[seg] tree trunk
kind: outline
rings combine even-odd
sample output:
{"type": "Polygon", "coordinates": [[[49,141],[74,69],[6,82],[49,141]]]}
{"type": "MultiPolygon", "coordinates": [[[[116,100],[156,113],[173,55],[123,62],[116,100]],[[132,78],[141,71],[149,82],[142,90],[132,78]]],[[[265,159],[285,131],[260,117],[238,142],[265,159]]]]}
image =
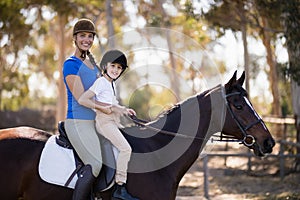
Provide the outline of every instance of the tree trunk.
{"type": "Polygon", "coordinates": [[[246,78],[245,87],[249,94],[250,94],[250,89],[249,82],[250,78],[249,65],[249,54],[248,49],[247,36],[247,32],[246,19],[245,21],[244,19],[245,23],[242,23],[241,28],[242,32],[242,36],[244,52],[244,67],[246,78]]]}
{"type": "MultiPolygon", "coordinates": [[[[283,10],[282,17],[283,15],[282,22],[284,29],[284,33],[287,40],[287,47],[289,58],[289,64],[290,76],[292,80],[291,83],[293,110],[295,117],[295,124],[297,132],[296,139],[297,142],[300,142],[300,80],[299,76],[300,72],[300,63],[299,59],[300,55],[300,42],[299,38],[300,28],[300,14],[299,16],[300,11],[299,4],[297,0],[290,1],[287,4],[286,1],[282,1],[283,10]]],[[[299,169],[300,165],[300,158],[296,158],[295,167],[299,169]]],[[[297,148],[297,153],[300,154],[300,148],[297,148]]]]}
{"type": "Polygon", "coordinates": [[[60,121],[65,119],[66,111],[67,107],[66,96],[66,91],[64,85],[63,79],[62,68],[65,58],[65,28],[66,20],[65,16],[58,16],[59,28],[58,32],[59,38],[59,51],[60,49],[58,63],[59,73],[58,84],[57,82],[58,88],[58,94],[56,108],[56,124],[60,121]]]}
{"type": "Polygon", "coordinates": [[[163,23],[165,27],[167,27],[166,33],[166,37],[168,48],[169,55],[171,68],[170,79],[170,83],[172,91],[175,95],[177,99],[177,101],[181,101],[179,86],[180,85],[179,82],[176,70],[176,64],[173,52],[173,48],[171,38],[169,26],[170,28],[170,25],[169,18],[166,13],[163,7],[163,1],[159,1],[159,8],[161,11],[163,18],[163,23]]]}
{"type": "MultiPolygon", "coordinates": [[[[295,119],[296,135],[296,142],[299,143],[300,143],[300,85],[296,83],[296,82],[292,80],[291,86],[292,96],[292,100],[293,108],[295,119]]],[[[300,163],[300,158],[297,158],[296,161],[296,166],[298,165],[299,167],[300,163]]],[[[297,153],[300,154],[300,148],[297,148],[297,153]]]]}
{"type": "Polygon", "coordinates": [[[2,60],[1,49],[0,52],[0,112],[2,109],[2,99],[3,83],[3,75],[4,61],[2,60]]]}
{"type": "MultiPolygon", "coordinates": [[[[267,55],[267,61],[269,68],[269,78],[272,95],[273,96],[272,113],[273,114],[277,116],[282,116],[282,112],[281,109],[279,92],[278,87],[278,75],[276,66],[276,62],[274,56],[274,50],[271,44],[271,40],[270,36],[268,32],[264,30],[262,30],[262,40],[264,45],[266,49],[267,55]]],[[[268,28],[268,23],[266,18],[262,17],[262,21],[263,25],[264,28],[268,28]]]]}
{"type": "Polygon", "coordinates": [[[108,38],[109,39],[108,44],[110,49],[115,48],[115,42],[114,37],[113,37],[115,33],[113,23],[113,18],[112,9],[111,0],[106,0],[106,16],[107,22],[108,38]]]}
{"type": "Polygon", "coordinates": [[[171,67],[170,79],[172,92],[174,92],[175,95],[177,99],[177,101],[181,101],[180,93],[179,88],[179,82],[178,77],[176,71],[176,64],[175,59],[173,53],[173,48],[171,40],[171,38],[169,30],[166,31],[166,36],[168,47],[170,61],[171,67]]]}

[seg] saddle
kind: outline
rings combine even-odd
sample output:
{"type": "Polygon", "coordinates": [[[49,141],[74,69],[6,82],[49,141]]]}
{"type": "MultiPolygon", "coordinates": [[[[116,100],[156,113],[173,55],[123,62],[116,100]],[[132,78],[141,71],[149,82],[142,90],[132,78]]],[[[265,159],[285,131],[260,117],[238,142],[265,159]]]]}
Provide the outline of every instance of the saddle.
{"type": "MultiPolygon", "coordinates": [[[[101,137],[100,141],[101,145],[103,163],[107,163],[107,165],[103,164],[99,175],[96,180],[94,184],[94,189],[93,191],[97,192],[104,191],[110,188],[114,183],[114,178],[116,171],[116,163],[114,153],[112,148],[112,144],[105,138],[100,136],[101,137]]],[[[80,170],[84,165],[82,161],[80,159],[72,145],[69,140],[65,130],[64,124],[63,120],[58,123],[58,128],[59,132],[58,136],[56,138],[56,143],[63,148],[72,149],[74,153],[76,164],[76,168],[65,185],[66,186],[68,185],[73,178],[80,170]]]]}

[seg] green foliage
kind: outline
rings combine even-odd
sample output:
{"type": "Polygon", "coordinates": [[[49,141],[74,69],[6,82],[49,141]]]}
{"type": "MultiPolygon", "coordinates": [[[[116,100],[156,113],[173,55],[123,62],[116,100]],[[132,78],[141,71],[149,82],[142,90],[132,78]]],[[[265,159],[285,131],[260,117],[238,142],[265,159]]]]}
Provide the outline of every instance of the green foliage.
{"type": "MultiPolygon", "coordinates": [[[[11,0],[0,0],[0,39],[1,43],[0,56],[2,71],[0,75],[0,109],[15,109],[29,105],[33,100],[29,98],[29,92],[28,79],[31,73],[42,72],[49,80],[53,79],[54,72],[61,68],[58,62],[58,54],[60,54],[59,43],[57,32],[61,23],[65,26],[65,35],[70,34],[71,23],[75,18],[88,17],[98,22],[99,33],[104,39],[107,35],[105,9],[106,1],[88,0],[29,0],[25,1],[11,0]],[[25,70],[19,67],[25,53],[29,67],[25,70]],[[45,19],[42,12],[46,8],[54,15],[51,20],[45,19]],[[12,62],[7,60],[8,55],[14,58],[12,62]],[[60,23],[58,19],[64,19],[60,23]],[[30,12],[31,18],[28,18],[30,12]]],[[[287,42],[286,44],[289,51],[290,61],[283,70],[295,80],[299,81],[300,73],[299,55],[300,51],[299,43],[300,39],[299,0],[265,0],[261,1],[215,0],[209,12],[203,15],[212,22],[212,26],[222,35],[227,27],[235,31],[239,31],[242,23],[246,22],[250,28],[249,33],[254,36],[260,35],[255,30],[261,28],[258,13],[269,19],[270,30],[275,36],[279,33],[284,33],[287,42]],[[257,10],[253,10],[253,2],[257,6],[257,10]]],[[[179,1],[150,1],[142,0],[136,2],[138,11],[137,15],[142,16],[147,22],[146,26],[165,27],[177,30],[192,38],[197,42],[204,46],[212,41],[205,29],[205,25],[202,16],[194,11],[193,0],[179,1]],[[171,4],[177,11],[177,15],[171,15],[164,10],[163,3],[171,4]]],[[[150,119],[161,111],[160,105],[176,101],[167,89],[157,90],[151,87],[146,87],[135,92],[130,101],[134,108],[141,109],[140,113],[142,118],[150,119]],[[169,98],[163,100],[165,95],[169,98]]],[[[123,6],[123,1],[111,1],[113,8],[113,22],[116,33],[121,32],[124,24],[128,22],[129,17],[123,6]]],[[[186,69],[181,61],[176,60],[177,72],[181,72],[186,69]]],[[[219,63],[220,72],[225,72],[226,68],[223,63],[219,63]]],[[[72,43],[71,39],[66,42],[67,48],[72,48],[72,43]]],[[[41,99],[41,103],[35,103],[35,105],[43,105],[49,101],[41,99]]],[[[281,90],[285,91],[287,87],[284,83],[281,90]]],[[[289,99],[283,99],[283,108],[286,103],[289,99]]],[[[96,55],[96,60],[100,60],[100,55],[96,55]]],[[[284,108],[286,112],[290,112],[290,108],[284,108]]],[[[40,101],[37,97],[34,102],[40,101]]],[[[53,99],[49,100],[53,105],[53,99]]],[[[252,68],[255,70],[260,68],[252,68]]]]}
{"type": "Polygon", "coordinates": [[[16,110],[20,108],[20,104],[21,105],[25,106],[30,104],[29,99],[28,93],[29,93],[28,81],[28,77],[30,76],[17,72],[17,71],[7,74],[7,71],[4,71],[3,78],[4,76],[3,86],[3,90],[6,91],[6,98],[3,99],[4,110],[16,110]]]}
{"type": "MultiPolygon", "coordinates": [[[[282,110],[284,114],[291,114],[291,95],[287,93],[290,89],[289,83],[285,81],[286,77],[291,77],[300,83],[300,63],[299,59],[300,51],[300,16],[300,5],[299,0],[257,0],[253,1],[223,0],[215,0],[211,5],[211,9],[203,17],[210,22],[211,27],[219,33],[219,37],[223,35],[226,29],[229,29],[235,32],[241,31],[242,24],[246,24],[248,35],[258,38],[264,38],[264,34],[271,38],[271,43],[274,45],[269,48],[275,48],[276,40],[284,34],[289,56],[289,64],[278,64],[277,69],[280,73],[278,74],[280,78],[276,83],[272,83],[278,85],[281,96],[276,98],[280,98],[281,102],[282,110]],[[283,72],[283,77],[279,75],[283,72]]],[[[257,58],[251,56],[251,77],[256,77],[256,75],[260,69],[256,62],[257,58]]]]}
{"type": "Polygon", "coordinates": [[[24,46],[24,42],[29,38],[30,30],[32,29],[32,25],[30,24],[25,23],[26,19],[26,17],[22,14],[21,10],[26,8],[26,5],[24,1],[12,0],[5,0],[7,1],[2,0],[1,2],[0,0],[0,11],[1,15],[0,20],[0,25],[1,29],[0,36],[0,40],[2,40],[5,35],[8,36],[8,41],[14,41],[9,43],[9,45],[5,45],[3,50],[1,47],[1,51],[3,51],[7,54],[7,51],[15,52],[19,49],[20,49],[24,46]]]}
{"type": "Polygon", "coordinates": [[[280,21],[282,9],[280,1],[276,0],[255,0],[255,5],[258,12],[260,16],[266,17],[268,20],[268,24],[271,29],[267,31],[271,31],[275,33],[279,33],[282,32],[281,19],[280,21]]]}
{"type": "MultiPolygon", "coordinates": [[[[0,109],[12,109],[16,110],[29,104],[29,87],[27,82],[30,74],[43,72],[45,77],[52,81],[54,72],[60,68],[57,63],[58,54],[62,52],[58,48],[59,41],[56,33],[60,22],[56,18],[57,15],[64,16],[60,19],[65,19],[67,24],[67,17],[75,16],[78,17],[95,14],[99,15],[99,11],[94,7],[104,4],[104,1],[91,1],[83,0],[79,1],[59,0],[46,0],[48,1],[38,0],[20,1],[14,0],[0,0],[0,26],[1,30],[0,35],[1,46],[0,53],[1,68],[0,77],[0,109]],[[53,16],[50,19],[44,16],[45,8],[53,16]],[[28,66],[21,67],[26,61],[28,66]]],[[[72,45],[71,41],[68,46],[72,45]]]]}
{"type": "Polygon", "coordinates": [[[300,62],[299,58],[300,54],[300,5],[299,0],[289,0],[287,1],[281,0],[278,1],[281,2],[282,14],[282,21],[284,25],[284,33],[286,38],[286,42],[289,55],[289,63],[287,66],[286,70],[289,75],[293,79],[300,85],[300,62]]]}
{"type": "Polygon", "coordinates": [[[159,86],[147,85],[137,90],[130,96],[129,103],[129,107],[133,108],[137,111],[138,111],[137,115],[141,118],[147,120],[153,120],[160,114],[164,111],[168,110],[171,106],[177,102],[177,100],[173,93],[169,90],[165,88],[159,86]]]}

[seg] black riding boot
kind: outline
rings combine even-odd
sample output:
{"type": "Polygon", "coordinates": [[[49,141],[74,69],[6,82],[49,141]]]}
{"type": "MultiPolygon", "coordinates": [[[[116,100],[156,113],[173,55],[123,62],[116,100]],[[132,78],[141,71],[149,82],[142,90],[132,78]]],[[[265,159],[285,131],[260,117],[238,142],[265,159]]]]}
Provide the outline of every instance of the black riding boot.
{"type": "Polygon", "coordinates": [[[75,185],[75,188],[73,194],[72,200],[87,200],[91,199],[91,196],[92,186],[95,180],[95,178],[92,173],[92,169],[91,165],[85,165],[80,169],[78,179],[75,185]]]}
{"type": "Polygon", "coordinates": [[[116,187],[114,192],[112,196],[113,198],[111,199],[116,200],[139,200],[139,199],[134,197],[129,194],[126,188],[126,186],[127,185],[123,184],[122,185],[116,184],[116,187]]]}

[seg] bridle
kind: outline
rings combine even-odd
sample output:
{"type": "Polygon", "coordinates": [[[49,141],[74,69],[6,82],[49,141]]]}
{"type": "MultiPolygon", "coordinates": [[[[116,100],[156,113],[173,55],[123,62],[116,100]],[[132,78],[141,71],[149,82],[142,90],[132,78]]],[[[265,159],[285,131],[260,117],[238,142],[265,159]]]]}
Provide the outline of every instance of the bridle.
{"type": "Polygon", "coordinates": [[[228,110],[231,116],[234,120],[241,131],[243,135],[243,139],[234,139],[234,137],[232,136],[224,136],[222,131],[220,135],[217,136],[221,139],[216,140],[212,138],[213,141],[232,142],[236,142],[243,143],[245,146],[250,147],[254,145],[255,141],[255,139],[253,135],[247,134],[247,130],[248,130],[257,124],[262,122],[262,119],[258,117],[258,119],[248,125],[244,126],[236,115],[233,111],[231,105],[232,104],[228,101],[228,97],[234,96],[237,95],[242,96],[242,92],[234,92],[225,95],[225,101],[226,107],[228,110]],[[247,142],[247,138],[251,140],[251,142],[247,142]],[[222,139],[225,138],[227,139],[222,139]]]}
{"type": "MultiPolygon", "coordinates": [[[[262,122],[262,119],[258,117],[258,120],[246,126],[243,125],[232,109],[231,104],[228,100],[228,96],[229,97],[237,95],[241,96],[243,92],[235,92],[224,95],[224,98],[226,107],[234,120],[241,131],[243,135],[243,139],[235,139],[234,136],[230,136],[226,135],[222,132],[218,135],[212,135],[211,142],[215,141],[226,142],[237,142],[242,143],[247,146],[250,147],[254,145],[255,141],[255,140],[254,136],[247,134],[247,130],[248,130],[257,124],[262,122]],[[251,139],[251,142],[247,143],[247,139],[251,139]],[[219,139],[215,139],[212,137],[219,137],[219,139]]],[[[131,120],[136,124],[142,127],[157,131],[159,133],[176,137],[186,138],[187,139],[192,139],[203,140],[206,138],[195,137],[182,134],[174,132],[162,130],[154,127],[150,125],[148,125],[146,121],[140,119],[135,116],[130,116],[131,120]]]]}

